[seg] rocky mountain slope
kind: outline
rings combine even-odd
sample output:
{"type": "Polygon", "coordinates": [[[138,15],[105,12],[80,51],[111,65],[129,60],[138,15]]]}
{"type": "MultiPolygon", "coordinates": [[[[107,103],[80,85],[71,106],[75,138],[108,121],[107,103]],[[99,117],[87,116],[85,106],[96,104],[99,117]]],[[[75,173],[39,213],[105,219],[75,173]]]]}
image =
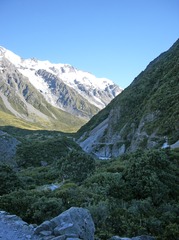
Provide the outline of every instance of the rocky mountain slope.
{"type": "Polygon", "coordinates": [[[127,88],[118,96],[104,109],[95,116],[85,125],[78,131],[78,141],[82,148],[87,152],[92,153],[97,156],[103,158],[109,158],[113,156],[118,156],[126,152],[130,152],[139,149],[167,146],[169,144],[173,144],[179,140],[179,58],[179,41],[178,39],[169,50],[163,53],[149,64],[146,69],[137,76],[128,88],[127,88]]]}
{"type": "MultiPolygon", "coordinates": [[[[41,61],[34,59],[23,59],[10,51],[0,46],[0,95],[1,111],[15,116],[28,122],[36,122],[43,126],[42,122],[46,122],[44,125],[48,122],[55,128],[55,120],[61,121],[62,125],[73,125],[77,128],[103,108],[116,96],[123,90],[120,88],[111,81],[107,79],[97,78],[93,75],[76,69],[70,65],[64,64],[53,64],[48,61],[41,61]],[[68,120],[74,118],[72,122],[68,120]],[[59,116],[63,116],[60,119],[59,116]]],[[[61,127],[62,129],[66,127],[61,127]]]]}
{"type": "Polygon", "coordinates": [[[56,108],[49,103],[47,101],[41,93],[30,83],[28,78],[23,76],[11,62],[4,58],[2,58],[0,62],[1,67],[0,76],[0,126],[8,125],[26,128],[39,129],[45,128],[50,129],[56,129],[70,131],[75,130],[86,121],[78,117],[64,111],[56,108]]]}

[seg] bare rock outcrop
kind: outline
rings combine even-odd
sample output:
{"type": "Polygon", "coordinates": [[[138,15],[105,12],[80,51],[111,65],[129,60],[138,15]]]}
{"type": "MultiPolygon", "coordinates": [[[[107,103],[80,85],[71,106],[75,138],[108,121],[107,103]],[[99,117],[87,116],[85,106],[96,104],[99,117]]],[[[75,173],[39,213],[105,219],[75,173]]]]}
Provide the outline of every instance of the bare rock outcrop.
{"type": "Polygon", "coordinates": [[[93,240],[94,238],[95,227],[90,213],[87,209],[75,207],[71,207],[71,208],[67,210],[58,216],[54,218],[49,221],[45,221],[35,229],[34,233],[37,235],[42,236],[46,239],[63,240],[67,240],[71,239],[75,240],[79,239],[88,240],[93,240]]]}

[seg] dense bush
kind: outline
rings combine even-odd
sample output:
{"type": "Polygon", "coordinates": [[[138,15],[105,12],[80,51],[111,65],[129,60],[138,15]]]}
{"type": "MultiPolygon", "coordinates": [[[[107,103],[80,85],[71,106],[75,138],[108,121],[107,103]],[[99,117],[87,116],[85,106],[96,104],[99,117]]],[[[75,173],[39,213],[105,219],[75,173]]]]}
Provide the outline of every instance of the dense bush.
{"type": "Polygon", "coordinates": [[[67,155],[70,151],[71,148],[79,149],[79,147],[75,142],[68,138],[63,136],[61,137],[52,138],[48,138],[48,135],[42,135],[40,140],[38,139],[32,139],[33,136],[20,145],[18,147],[16,156],[16,160],[19,166],[26,167],[37,166],[35,167],[41,166],[43,162],[46,164],[50,164],[56,161],[62,157],[67,155]]]}
{"type": "Polygon", "coordinates": [[[0,199],[0,203],[1,209],[3,209],[7,211],[22,217],[24,220],[30,223],[35,223],[39,224],[46,220],[56,216],[60,214],[61,212],[65,210],[63,206],[62,205],[62,200],[59,198],[54,198],[53,193],[49,191],[43,192],[33,190],[27,191],[21,190],[19,191],[15,191],[7,195],[3,195],[0,199]]]}
{"type": "Polygon", "coordinates": [[[75,151],[71,151],[66,157],[60,159],[50,166],[26,169],[18,173],[18,177],[26,182],[26,190],[14,191],[0,197],[0,208],[20,216],[25,220],[32,223],[38,223],[55,216],[59,214],[63,211],[73,206],[81,206],[89,209],[95,222],[97,237],[102,240],[107,239],[111,236],[115,235],[131,237],[144,234],[156,236],[158,240],[178,240],[179,236],[178,223],[179,208],[178,199],[179,194],[178,183],[179,151],[161,150],[152,150],[148,151],[138,151],[132,154],[126,154],[119,158],[108,161],[96,161],[96,170],[94,160],[90,157],[75,151]],[[45,183],[51,183],[54,181],[60,181],[60,187],[53,191],[48,190],[44,191],[40,190],[37,185],[42,185],[45,183]],[[35,190],[27,190],[32,183],[32,178],[35,190]],[[62,183],[62,172],[65,179],[62,183]]]}
{"type": "Polygon", "coordinates": [[[0,163],[0,195],[6,194],[23,187],[23,183],[21,182],[16,173],[10,166],[3,164],[1,165],[0,163]]]}
{"type": "Polygon", "coordinates": [[[93,158],[86,154],[78,151],[71,151],[67,156],[62,158],[61,161],[62,162],[61,169],[61,174],[62,174],[64,179],[69,179],[75,182],[81,182],[94,172],[95,168],[95,162],[93,158]]]}
{"type": "Polygon", "coordinates": [[[179,182],[177,176],[177,169],[175,164],[170,161],[168,155],[163,151],[154,150],[150,151],[144,152],[141,151],[133,154],[126,165],[126,168],[123,174],[123,177],[126,183],[124,187],[130,191],[132,195],[131,197],[135,199],[144,199],[150,197],[152,198],[154,204],[159,204],[164,201],[168,200],[172,196],[173,199],[178,195],[179,191],[179,182]]]}

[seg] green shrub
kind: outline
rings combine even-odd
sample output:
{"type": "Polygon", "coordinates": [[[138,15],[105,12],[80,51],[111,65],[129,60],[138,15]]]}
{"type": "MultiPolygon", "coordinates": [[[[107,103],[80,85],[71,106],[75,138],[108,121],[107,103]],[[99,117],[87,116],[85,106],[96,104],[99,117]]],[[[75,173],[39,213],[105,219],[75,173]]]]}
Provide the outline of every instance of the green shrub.
{"type": "Polygon", "coordinates": [[[80,151],[76,151],[72,150],[67,156],[62,158],[61,160],[62,164],[61,169],[61,173],[64,179],[69,179],[75,182],[81,182],[94,172],[95,168],[95,162],[93,158],[88,155],[84,153],[78,152],[80,151]]]}
{"type": "Polygon", "coordinates": [[[23,187],[23,184],[18,177],[16,173],[10,166],[3,164],[1,165],[0,163],[0,195],[6,194],[21,188],[23,187]]]}

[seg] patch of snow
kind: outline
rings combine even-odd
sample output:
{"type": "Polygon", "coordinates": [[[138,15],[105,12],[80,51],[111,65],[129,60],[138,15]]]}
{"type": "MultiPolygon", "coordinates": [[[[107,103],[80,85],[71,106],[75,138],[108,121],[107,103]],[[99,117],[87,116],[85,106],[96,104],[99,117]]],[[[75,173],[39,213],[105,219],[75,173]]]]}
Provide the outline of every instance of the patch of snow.
{"type": "Polygon", "coordinates": [[[0,47],[0,52],[1,56],[2,56],[6,57],[9,61],[15,65],[16,65],[20,64],[22,59],[17,55],[10,51],[2,47],[0,47]]]}
{"type": "Polygon", "coordinates": [[[48,85],[44,80],[43,77],[37,76],[36,73],[38,70],[43,69],[59,78],[66,84],[70,87],[74,89],[82,96],[86,99],[92,104],[96,106],[100,109],[104,108],[106,104],[103,100],[104,96],[105,89],[108,88],[109,92],[111,92],[111,97],[107,98],[107,105],[111,99],[117,95],[123,90],[119,88],[115,95],[114,94],[113,88],[111,89],[108,87],[115,84],[111,80],[104,78],[97,78],[92,74],[88,72],[82,71],[75,68],[69,64],[65,64],[57,63],[59,64],[54,64],[48,61],[41,61],[33,58],[27,59],[23,59],[17,55],[10,51],[0,46],[0,55],[6,57],[11,63],[15,65],[22,74],[27,77],[34,87],[40,91],[49,103],[56,107],[60,107],[56,104],[58,97],[50,91],[50,87],[48,85]],[[102,95],[95,96],[92,90],[98,91],[103,93],[102,95]],[[83,85],[83,89],[79,88],[83,85]]]}
{"type": "Polygon", "coordinates": [[[56,104],[58,97],[53,94],[52,93],[48,85],[41,76],[36,75],[34,70],[26,69],[19,69],[19,70],[23,75],[27,77],[33,86],[41,92],[41,93],[49,103],[56,107],[60,107],[56,104]]]}

